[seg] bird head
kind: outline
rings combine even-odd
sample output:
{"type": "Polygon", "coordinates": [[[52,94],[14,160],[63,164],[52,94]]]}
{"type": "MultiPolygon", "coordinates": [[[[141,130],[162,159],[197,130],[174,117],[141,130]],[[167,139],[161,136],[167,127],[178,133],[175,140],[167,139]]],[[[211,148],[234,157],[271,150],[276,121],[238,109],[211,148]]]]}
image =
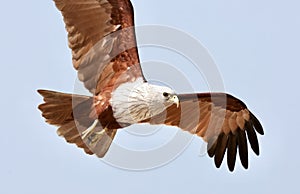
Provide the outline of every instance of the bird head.
{"type": "Polygon", "coordinates": [[[169,105],[176,104],[177,108],[179,107],[179,99],[175,93],[173,93],[163,92],[162,94],[165,99],[166,103],[164,104],[169,105]]]}
{"type": "Polygon", "coordinates": [[[179,107],[179,103],[180,103],[178,96],[176,94],[171,88],[163,86],[156,86],[155,84],[153,91],[157,92],[156,93],[156,100],[159,100],[159,103],[163,103],[166,108],[174,104],[178,107],[177,108],[179,107]]]}

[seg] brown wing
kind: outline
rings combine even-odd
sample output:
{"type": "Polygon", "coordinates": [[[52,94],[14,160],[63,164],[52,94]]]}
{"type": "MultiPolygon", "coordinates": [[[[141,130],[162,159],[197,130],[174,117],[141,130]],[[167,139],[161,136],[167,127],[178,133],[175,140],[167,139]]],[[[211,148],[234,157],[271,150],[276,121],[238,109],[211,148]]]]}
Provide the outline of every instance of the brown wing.
{"type": "Polygon", "coordinates": [[[249,111],[244,103],[231,95],[220,93],[204,93],[202,94],[191,94],[179,95],[180,105],[178,109],[175,105],[170,107],[163,113],[151,119],[150,123],[155,124],[165,124],[179,127],[184,130],[202,137],[208,144],[208,153],[210,157],[214,157],[215,165],[219,168],[223,160],[225,153],[227,149],[227,161],[229,170],[233,172],[235,164],[237,151],[238,150],[242,165],[247,169],[248,167],[248,148],[247,137],[253,151],[259,156],[259,147],[256,132],[263,135],[264,133],[262,126],[256,117],[249,111]]]}
{"type": "Polygon", "coordinates": [[[134,29],[133,8],[129,0],[54,0],[57,7],[62,13],[65,22],[68,35],[69,46],[72,50],[73,64],[78,71],[78,76],[80,80],[84,82],[85,87],[91,92],[96,95],[105,88],[113,86],[117,81],[122,82],[131,81],[142,76],[137,49],[134,29]],[[128,69],[132,69],[125,78],[119,78],[122,74],[126,73],[128,69]]]}

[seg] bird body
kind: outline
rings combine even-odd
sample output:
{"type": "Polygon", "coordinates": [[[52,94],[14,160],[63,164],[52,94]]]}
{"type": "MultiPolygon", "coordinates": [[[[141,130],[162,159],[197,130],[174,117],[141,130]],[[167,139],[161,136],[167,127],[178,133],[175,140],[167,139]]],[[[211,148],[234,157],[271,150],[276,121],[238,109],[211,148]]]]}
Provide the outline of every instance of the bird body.
{"type": "Polygon", "coordinates": [[[44,97],[44,103],[38,106],[43,116],[49,124],[59,126],[57,133],[70,143],[74,143],[88,154],[95,154],[99,157],[104,157],[110,146],[118,129],[124,128],[133,124],[144,123],[149,123],[153,125],[163,125],[175,126],[203,138],[208,144],[208,155],[214,158],[216,166],[220,167],[226,151],[229,170],[233,172],[238,151],[243,167],[248,168],[248,142],[254,152],[258,155],[259,151],[257,133],[264,134],[262,126],[256,117],[251,113],[243,102],[229,94],[221,93],[203,93],[177,94],[168,87],[155,85],[148,83],[143,75],[140,64],[134,29],[133,8],[129,0],[54,0],[57,7],[62,13],[68,34],[69,46],[72,50],[73,66],[78,72],[78,78],[91,93],[92,97],[44,90],[37,90],[44,97]]]}

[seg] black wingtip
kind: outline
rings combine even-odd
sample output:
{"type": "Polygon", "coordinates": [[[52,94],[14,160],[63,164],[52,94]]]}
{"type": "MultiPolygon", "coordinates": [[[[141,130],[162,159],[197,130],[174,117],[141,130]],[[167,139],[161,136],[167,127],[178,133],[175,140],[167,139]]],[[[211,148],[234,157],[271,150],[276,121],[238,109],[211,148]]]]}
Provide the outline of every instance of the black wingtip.
{"type": "Polygon", "coordinates": [[[237,136],[239,151],[240,160],[244,168],[247,169],[248,167],[248,153],[247,138],[244,130],[239,129],[238,132],[237,136]]]}
{"type": "Polygon", "coordinates": [[[236,136],[230,133],[229,136],[229,138],[227,148],[227,162],[228,168],[232,173],[235,167],[236,160],[237,148],[237,140],[236,136]]]}
{"type": "Polygon", "coordinates": [[[226,151],[228,140],[228,136],[223,133],[221,133],[218,138],[217,143],[216,149],[215,151],[215,155],[214,159],[216,167],[219,168],[221,165],[226,151]]]}
{"type": "Polygon", "coordinates": [[[223,132],[219,134],[217,140],[212,140],[208,141],[208,145],[207,150],[209,157],[214,158],[215,167],[220,168],[226,152],[227,150],[227,165],[230,172],[234,171],[236,162],[237,152],[239,152],[239,156],[241,164],[245,169],[249,169],[248,146],[248,140],[252,149],[256,155],[260,154],[259,144],[256,132],[264,136],[264,131],[262,126],[258,119],[250,112],[250,121],[245,121],[245,125],[243,129],[239,128],[237,129],[237,133],[233,133],[225,134],[223,132]]]}
{"type": "Polygon", "coordinates": [[[255,129],[259,134],[264,135],[264,131],[262,126],[258,119],[256,118],[254,114],[250,113],[251,118],[251,122],[252,121],[255,128],[255,129]]]}
{"type": "Polygon", "coordinates": [[[251,147],[255,154],[258,155],[260,154],[259,148],[259,144],[256,133],[254,127],[250,122],[246,122],[245,127],[245,131],[247,132],[247,136],[251,147]]]}

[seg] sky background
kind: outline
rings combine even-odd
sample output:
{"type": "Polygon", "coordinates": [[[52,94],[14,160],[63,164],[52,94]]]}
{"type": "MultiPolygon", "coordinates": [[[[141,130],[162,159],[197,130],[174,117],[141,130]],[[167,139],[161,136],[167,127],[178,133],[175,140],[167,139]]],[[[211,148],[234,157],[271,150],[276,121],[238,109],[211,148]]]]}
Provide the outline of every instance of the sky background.
{"type": "MultiPolygon", "coordinates": [[[[43,101],[35,90],[39,88],[47,88],[72,93],[76,74],[72,67],[70,51],[67,46],[65,28],[60,14],[51,0],[30,0],[28,1],[6,1],[1,3],[0,22],[2,26],[0,39],[1,67],[1,126],[0,193],[22,193],[26,194],[49,193],[112,193],[133,194],[137,193],[156,194],[176,194],[187,193],[192,194],[247,193],[299,193],[300,159],[298,145],[300,129],[297,123],[299,119],[299,100],[300,30],[300,2],[296,0],[277,1],[279,0],[251,1],[247,0],[209,1],[196,0],[176,1],[172,0],[132,1],[135,8],[136,25],[156,24],[171,26],[188,33],[201,42],[208,50],[215,61],[221,73],[226,91],[242,99],[262,122],[266,135],[260,137],[261,156],[257,157],[250,152],[250,169],[244,170],[238,162],[235,173],[229,173],[224,163],[220,169],[215,168],[212,160],[207,156],[199,157],[199,151],[203,140],[195,137],[185,151],[173,161],[159,168],[146,171],[129,171],[113,167],[92,156],[85,155],[82,150],[68,144],[61,138],[56,135],[55,127],[45,124],[36,106],[43,101]]],[[[141,49],[141,61],[151,58],[151,53],[147,54],[147,49],[141,49]]],[[[201,77],[198,83],[193,83],[196,89],[201,90],[201,77]]],[[[151,70],[144,73],[151,77],[151,70]]],[[[121,141],[122,137],[118,135],[117,140],[121,141]]]]}

